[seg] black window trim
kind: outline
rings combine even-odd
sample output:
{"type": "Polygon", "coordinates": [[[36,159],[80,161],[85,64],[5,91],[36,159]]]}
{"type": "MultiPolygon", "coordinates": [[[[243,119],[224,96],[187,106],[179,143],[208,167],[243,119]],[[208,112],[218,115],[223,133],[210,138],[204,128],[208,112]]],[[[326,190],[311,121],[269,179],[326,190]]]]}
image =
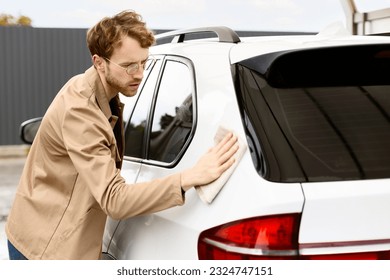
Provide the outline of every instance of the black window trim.
{"type": "MultiPolygon", "coordinates": [[[[145,156],[145,149],[143,149],[142,153],[142,157],[140,158],[132,156],[124,155],[124,161],[143,163],[145,156]]],[[[153,67],[157,66],[156,65],[157,60],[162,60],[162,64],[158,70],[158,74],[157,79],[159,82],[161,79],[163,65],[165,60],[165,56],[163,55],[153,55],[156,60],[156,61],[153,67]]],[[[133,116],[135,109],[136,108],[139,101],[141,95],[139,94],[138,93],[136,97],[137,99],[134,104],[134,107],[128,119],[124,120],[125,124],[124,131],[126,131],[126,127],[129,122],[129,121],[133,116]]],[[[147,116],[146,120],[148,124],[146,128],[147,129],[149,128],[150,118],[150,113],[152,109],[152,104],[149,104],[149,107],[144,109],[147,110],[147,116]]],[[[142,91],[150,75],[151,71],[150,70],[147,77],[144,77],[142,82],[141,91],[142,91]]],[[[153,91],[153,96],[155,96],[157,91],[158,87],[155,87],[153,91]]],[[[145,133],[143,142],[148,140],[147,135],[149,133],[145,133]]]]}
{"type": "MultiPolygon", "coordinates": [[[[148,155],[147,144],[142,152],[142,158],[138,158],[129,156],[124,156],[124,160],[148,165],[161,167],[166,168],[172,168],[176,166],[180,161],[191,142],[195,134],[196,129],[197,125],[198,116],[197,95],[196,79],[194,65],[192,61],[188,58],[182,56],[174,55],[164,55],[152,54],[157,59],[161,59],[162,63],[158,73],[157,82],[153,93],[152,102],[148,109],[146,123],[146,132],[144,136],[144,141],[149,142],[155,107],[156,106],[157,94],[159,90],[162,76],[166,65],[168,61],[176,61],[185,64],[188,68],[192,77],[193,85],[192,83],[193,92],[192,90],[193,104],[193,121],[191,130],[190,134],[183,147],[176,158],[171,162],[168,163],[155,160],[147,159],[148,155]]],[[[132,117],[132,113],[129,119],[132,117]]]]}

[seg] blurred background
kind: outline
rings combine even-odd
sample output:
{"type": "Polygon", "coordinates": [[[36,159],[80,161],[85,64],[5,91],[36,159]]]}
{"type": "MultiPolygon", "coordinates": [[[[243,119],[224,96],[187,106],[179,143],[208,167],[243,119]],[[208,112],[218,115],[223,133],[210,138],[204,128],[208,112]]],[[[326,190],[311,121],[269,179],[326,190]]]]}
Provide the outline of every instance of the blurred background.
{"type": "MultiPolygon", "coordinates": [[[[345,17],[340,0],[213,0],[75,0],[62,1],[38,0],[33,1],[27,0],[0,0],[0,12],[18,17],[22,15],[30,18],[34,27],[88,28],[93,25],[103,17],[112,15],[124,9],[132,9],[143,15],[150,28],[155,29],[173,29],[215,25],[225,25],[235,30],[284,31],[296,31],[317,32],[329,24],[336,21],[345,21],[345,17]]],[[[390,0],[354,0],[357,8],[360,12],[390,7],[390,0]]]]}

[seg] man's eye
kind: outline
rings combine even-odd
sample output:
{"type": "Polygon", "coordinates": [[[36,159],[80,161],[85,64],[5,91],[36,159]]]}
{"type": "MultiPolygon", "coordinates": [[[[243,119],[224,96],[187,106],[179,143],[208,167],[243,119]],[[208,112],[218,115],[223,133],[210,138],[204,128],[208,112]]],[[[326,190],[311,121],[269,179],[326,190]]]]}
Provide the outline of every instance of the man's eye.
{"type": "Polygon", "coordinates": [[[128,65],[127,68],[129,68],[133,69],[138,67],[138,64],[136,63],[132,63],[128,65]]]}

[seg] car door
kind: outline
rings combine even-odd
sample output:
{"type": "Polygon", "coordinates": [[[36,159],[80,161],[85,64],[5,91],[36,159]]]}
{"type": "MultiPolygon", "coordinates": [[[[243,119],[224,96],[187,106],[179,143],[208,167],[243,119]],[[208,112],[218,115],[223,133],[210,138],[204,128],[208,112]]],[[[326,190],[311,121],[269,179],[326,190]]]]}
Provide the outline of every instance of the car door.
{"type": "MultiPolygon", "coordinates": [[[[183,168],[186,163],[181,162],[182,157],[188,147],[195,130],[196,111],[194,78],[192,66],[190,61],[180,57],[168,56],[166,57],[157,57],[156,63],[140,93],[138,100],[134,102],[133,109],[129,116],[129,120],[126,125],[126,140],[125,159],[122,172],[127,181],[142,182],[165,176],[183,168]]],[[[158,215],[149,215],[132,218],[120,222],[111,220],[107,223],[105,238],[105,246],[110,246],[110,251],[120,251],[115,254],[127,258],[141,258],[142,253],[146,253],[155,248],[155,238],[144,235],[153,232],[150,228],[158,227],[159,222],[155,221],[160,219],[158,215]],[[110,239],[115,234],[115,241],[110,244],[110,239]],[[145,232],[144,227],[150,227],[145,232]]],[[[165,235],[165,239],[170,237],[165,235]]]]}
{"type": "MultiPolygon", "coordinates": [[[[125,151],[124,160],[122,166],[121,174],[129,184],[136,183],[142,165],[145,148],[144,142],[147,135],[146,131],[147,131],[146,125],[150,114],[150,110],[160,71],[163,57],[152,57],[145,66],[144,78],[139,91],[135,97],[126,97],[120,94],[121,102],[125,104],[123,115],[125,135],[125,151]]],[[[103,252],[107,251],[111,243],[112,238],[120,221],[118,221],[108,218],[103,239],[103,252]]]]}

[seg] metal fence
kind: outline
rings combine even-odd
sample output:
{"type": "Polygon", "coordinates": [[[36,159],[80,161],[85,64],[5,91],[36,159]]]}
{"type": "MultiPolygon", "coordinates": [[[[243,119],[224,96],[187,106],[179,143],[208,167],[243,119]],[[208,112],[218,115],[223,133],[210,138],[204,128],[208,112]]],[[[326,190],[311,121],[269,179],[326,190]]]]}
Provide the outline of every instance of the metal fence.
{"type": "Polygon", "coordinates": [[[91,59],[86,44],[86,29],[33,28],[25,27],[0,27],[0,145],[12,145],[21,144],[19,137],[19,125],[25,120],[43,115],[52,100],[64,83],[72,76],[84,72],[91,64],[91,59]]]}

